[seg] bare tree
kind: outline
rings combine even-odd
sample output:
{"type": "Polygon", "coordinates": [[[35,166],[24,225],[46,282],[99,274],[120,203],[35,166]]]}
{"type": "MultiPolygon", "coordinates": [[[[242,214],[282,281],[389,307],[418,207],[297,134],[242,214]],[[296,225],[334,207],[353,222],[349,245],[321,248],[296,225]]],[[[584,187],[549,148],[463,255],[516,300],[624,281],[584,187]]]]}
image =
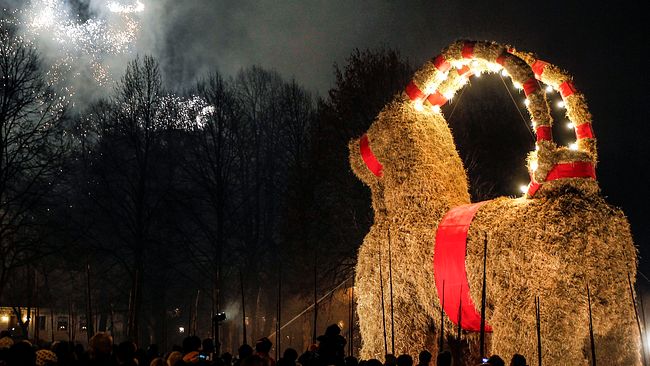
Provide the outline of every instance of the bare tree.
{"type": "Polygon", "coordinates": [[[64,142],[63,131],[64,106],[63,97],[56,96],[45,81],[40,59],[35,48],[16,33],[15,29],[3,21],[0,25],[0,227],[0,300],[9,276],[16,268],[29,264],[53,251],[44,245],[47,233],[42,223],[48,208],[46,199],[54,190],[56,178],[61,175],[63,157],[67,146],[64,142]]]}

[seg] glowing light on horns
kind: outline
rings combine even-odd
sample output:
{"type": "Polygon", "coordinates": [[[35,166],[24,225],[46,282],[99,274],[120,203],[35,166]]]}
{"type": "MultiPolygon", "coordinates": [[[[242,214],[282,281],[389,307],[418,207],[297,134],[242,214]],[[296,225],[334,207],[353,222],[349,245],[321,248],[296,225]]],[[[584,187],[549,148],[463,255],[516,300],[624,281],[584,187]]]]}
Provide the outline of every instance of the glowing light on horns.
{"type": "Polygon", "coordinates": [[[568,144],[570,145],[568,146],[570,150],[577,151],[578,149],[578,144],[576,143],[570,143],[572,144],[568,144]]]}
{"type": "Polygon", "coordinates": [[[528,186],[526,185],[521,185],[519,188],[520,192],[525,194],[528,190],[528,186]]]}
{"type": "Polygon", "coordinates": [[[418,111],[422,111],[424,110],[423,101],[419,99],[414,101],[414,108],[418,111]]]}
{"type": "Polygon", "coordinates": [[[560,108],[565,108],[565,103],[564,101],[560,101],[558,102],[557,103],[557,107],[560,108]]]}
{"type": "Polygon", "coordinates": [[[553,92],[554,89],[553,88],[551,85],[547,85],[545,89],[546,92],[548,93],[553,92]]]}

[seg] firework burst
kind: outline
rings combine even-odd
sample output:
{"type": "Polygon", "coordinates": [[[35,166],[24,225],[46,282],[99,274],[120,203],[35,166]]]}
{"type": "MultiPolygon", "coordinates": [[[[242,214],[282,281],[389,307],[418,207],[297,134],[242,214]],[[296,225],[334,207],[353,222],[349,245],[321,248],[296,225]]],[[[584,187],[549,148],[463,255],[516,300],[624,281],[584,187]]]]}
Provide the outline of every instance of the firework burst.
{"type": "Polygon", "coordinates": [[[59,93],[63,93],[73,100],[76,89],[74,79],[91,80],[101,87],[109,86],[112,81],[109,59],[116,56],[127,54],[132,50],[140,30],[139,15],[145,8],[144,2],[129,0],[115,1],[99,0],[96,14],[83,21],[79,14],[75,14],[65,0],[32,0],[27,6],[14,14],[15,21],[23,31],[26,38],[32,41],[44,53],[48,55],[49,68],[47,74],[50,83],[59,93]]]}

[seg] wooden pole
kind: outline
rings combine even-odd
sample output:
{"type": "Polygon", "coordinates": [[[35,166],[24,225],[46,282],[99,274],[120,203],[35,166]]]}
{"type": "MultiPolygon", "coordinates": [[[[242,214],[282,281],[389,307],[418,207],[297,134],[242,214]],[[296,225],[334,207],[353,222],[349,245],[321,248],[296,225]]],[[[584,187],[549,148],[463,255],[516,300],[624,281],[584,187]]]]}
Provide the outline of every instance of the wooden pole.
{"type": "Polygon", "coordinates": [[[316,246],[314,251],[313,274],[314,286],[313,290],[314,310],[312,339],[312,343],[316,344],[317,340],[317,334],[318,312],[318,292],[317,294],[318,286],[317,271],[318,251],[316,246]]]}
{"type": "Polygon", "coordinates": [[[535,296],[536,318],[536,322],[537,344],[537,348],[538,366],[542,366],[542,351],[541,330],[541,326],[540,305],[540,301],[539,296],[535,296]]]}
{"type": "Polygon", "coordinates": [[[383,275],[381,256],[381,252],[382,248],[380,246],[379,251],[379,266],[380,286],[381,306],[383,325],[383,333],[384,343],[385,355],[388,354],[387,338],[386,325],[385,311],[384,298],[383,275]]]}
{"type": "Polygon", "coordinates": [[[92,305],[91,282],[91,272],[90,265],[88,262],[86,267],[87,283],[87,296],[86,327],[87,339],[89,342],[94,333],[93,314],[92,309],[92,305]]]}
{"type": "Polygon", "coordinates": [[[394,316],[393,295],[393,291],[392,268],[392,264],[391,241],[391,233],[389,228],[388,233],[388,248],[389,280],[389,285],[390,307],[391,329],[391,353],[395,356],[395,342],[394,321],[394,316]]]}
{"type": "MultiPolygon", "coordinates": [[[[647,331],[647,325],[645,315],[645,309],[642,295],[639,296],[640,304],[640,309],[641,317],[642,329],[647,331]]],[[[647,366],[647,352],[648,352],[646,343],[642,343],[643,357],[643,364],[647,366]]]]}
{"type": "Polygon", "coordinates": [[[442,302],[441,307],[440,328],[439,348],[438,353],[442,352],[444,345],[444,317],[445,295],[445,280],[443,280],[442,302]]]}
{"type": "MultiPolygon", "coordinates": [[[[642,350],[644,350],[645,349],[644,344],[644,338],[637,309],[636,300],[635,301],[634,290],[631,281],[630,273],[628,272],[627,277],[628,275],[628,282],[631,299],[633,306],[634,311],[638,329],[642,350]]],[[[643,351],[643,364],[646,365],[645,351],[644,353],[643,351]]]]}
{"type": "Polygon", "coordinates": [[[241,290],[242,316],[243,338],[243,344],[247,344],[246,320],[245,300],[245,296],[243,278],[241,267],[239,269],[240,284],[241,290]]]}
{"type": "Polygon", "coordinates": [[[282,269],[281,271],[282,266],[278,266],[278,285],[277,304],[276,327],[276,360],[280,360],[281,338],[281,331],[280,326],[281,322],[282,292],[282,269]]]}
{"type": "Polygon", "coordinates": [[[482,287],[481,300],[481,306],[480,339],[480,358],[482,359],[485,355],[485,351],[484,347],[485,345],[485,329],[486,295],[486,273],[487,251],[487,236],[485,236],[484,241],[483,269],[482,287]]]}
{"type": "Polygon", "coordinates": [[[354,278],[353,280],[353,285],[351,289],[351,300],[352,306],[351,311],[350,332],[349,346],[350,348],[350,356],[354,356],[354,334],[355,314],[355,310],[354,303],[355,305],[354,288],[354,278]]]}
{"type": "Polygon", "coordinates": [[[595,343],[593,329],[592,314],[591,301],[589,284],[587,284],[588,305],[589,315],[589,329],[591,348],[592,366],[596,366],[596,360],[595,343]]]}

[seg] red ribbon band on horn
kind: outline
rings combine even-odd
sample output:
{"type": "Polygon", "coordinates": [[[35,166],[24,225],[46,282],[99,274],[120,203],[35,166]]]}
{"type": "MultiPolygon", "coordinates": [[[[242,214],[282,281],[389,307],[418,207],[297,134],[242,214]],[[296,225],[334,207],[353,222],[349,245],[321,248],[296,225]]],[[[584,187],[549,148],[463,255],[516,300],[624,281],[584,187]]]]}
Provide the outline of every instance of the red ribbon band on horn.
{"type": "Polygon", "coordinates": [[[538,83],[536,79],[531,77],[523,83],[523,87],[525,95],[527,96],[532,93],[536,90],[538,89],[538,83]]]}
{"type": "Polygon", "coordinates": [[[594,135],[590,121],[586,123],[581,124],[575,126],[575,131],[577,139],[592,138],[594,138],[594,135]]]}
{"type": "Polygon", "coordinates": [[[427,100],[431,105],[436,106],[442,106],[449,100],[445,97],[440,92],[436,91],[436,92],[432,94],[427,97],[427,100]]]}
{"type": "Polygon", "coordinates": [[[472,41],[468,41],[464,43],[461,53],[463,58],[470,59],[474,57],[474,49],[476,42],[472,41]]]}
{"type": "Polygon", "coordinates": [[[451,67],[451,64],[447,61],[443,55],[439,55],[433,60],[434,65],[439,71],[444,72],[448,71],[451,67]]]}
{"type": "MultiPolygon", "coordinates": [[[[440,222],[437,228],[434,252],[434,274],[436,287],[439,299],[445,298],[444,309],[449,319],[458,326],[459,310],[461,314],[461,328],[469,331],[480,332],[481,316],[478,312],[470,295],[470,289],[465,266],[467,243],[467,238],[469,227],[478,209],[487,202],[482,202],[454,207],[447,212],[440,222]]],[[[485,332],[492,332],[491,327],[485,323],[485,332]]]]}
{"type": "Polygon", "coordinates": [[[537,126],[535,130],[536,135],[537,139],[538,142],[544,140],[551,141],[552,139],[552,131],[551,126],[537,126]]]}
{"type": "MultiPolygon", "coordinates": [[[[577,161],[579,162],[563,163],[555,165],[548,174],[545,180],[547,182],[559,179],[570,178],[587,178],[596,179],[595,168],[592,162],[585,162],[577,161]]],[[[531,181],[527,193],[529,197],[533,197],[543,183],[539,183],[531,181]]]]}
{"type": "Polygon", "coordinates": [[[565,81],[559,85],[559,90],[562,97],[565,98],[573,94],[577,91],[571,81],[565,81]]]}
{"type": "MultiPolygon", "coordinates": [[[[457,71],[460,77],[461,76],[467,73],[471,70],[469,66],[465,65],[463,67],[457,70],[457,71]]],[[[471,74],[466,75],[469,77],[471,74]]]]}
{"type": "Polygon", "coordinates": [[[378,161],[376,157],[370,148],[369,143],[368,137],[365,133],[360,139],[360,150],[361,156],[364,162],[368,168],[375,176],[380,177],[383,175],[383,168],[382,164],[378,161]]]}
{"type": "Polygon", "coordinates": [[[505,61],[508,54],[506,53],[504,53],[497,57],[495,61],[502,66],[504,66],[505,61]]]}
{"type": "Polygon", "coordinates": [[[541,76],[544,71],[545,67],[549,65],[549,63],[540,60],[536,60],[531,66],[536,78],[541,81],[541,76]]]}
{"type": "Polygon", "coordinates": [[[425,97],[425,95],[418,87],[414,82],[415,81],[411,81],[406,87],[406,92],[409,97],[412,101],[417,100],[423,100],[425,97]]]}

